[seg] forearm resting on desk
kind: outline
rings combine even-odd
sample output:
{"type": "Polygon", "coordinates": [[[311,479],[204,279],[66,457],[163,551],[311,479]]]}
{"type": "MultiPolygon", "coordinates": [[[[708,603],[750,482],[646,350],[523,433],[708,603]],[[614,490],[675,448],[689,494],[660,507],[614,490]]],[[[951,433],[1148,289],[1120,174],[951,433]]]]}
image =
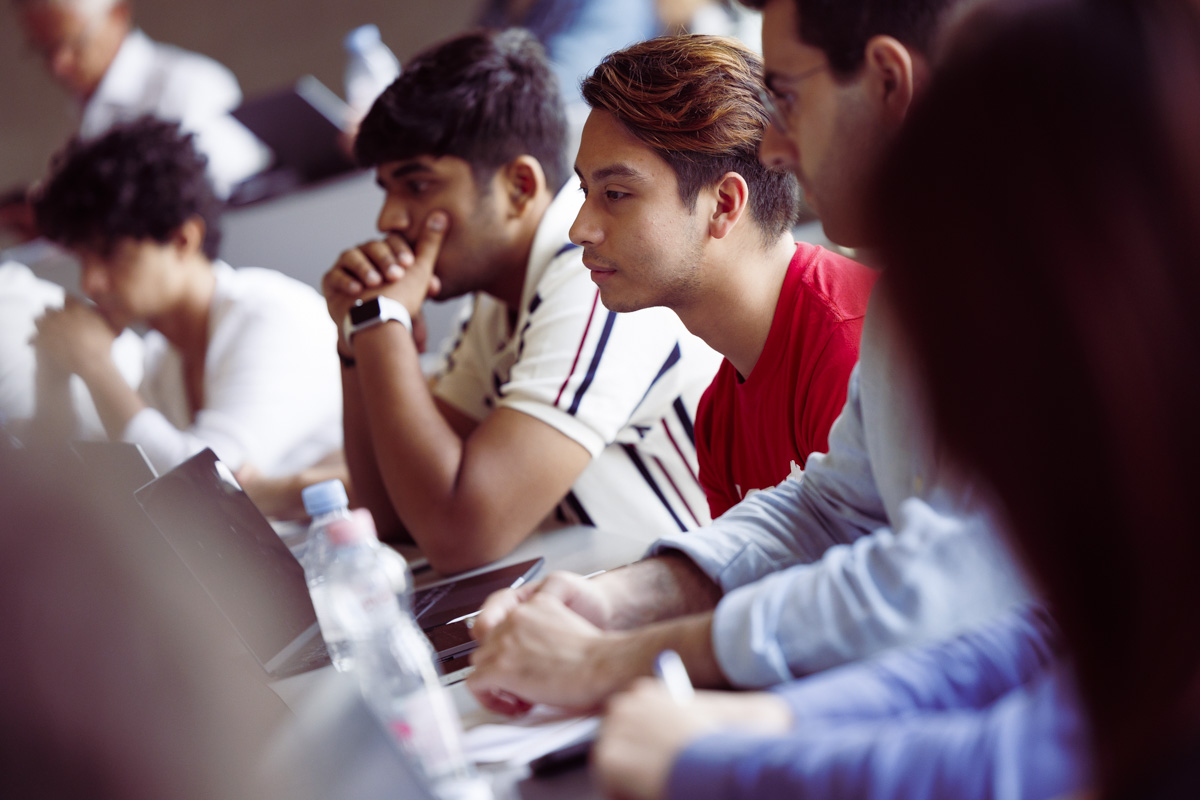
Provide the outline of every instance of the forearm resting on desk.
{"type": "Polygon", "coordinates": [[[603,630],[625,630],[684,615],[714,609],[721,595],[720,589],[688,558],[679,553],[666,553],[607,572],[590,580],[570,572],[554,572],[544,579],[516,589],[498,592],[488,599],[475,622],[473,633],[481,642],[519,605],[540,592],[552,595],[577,614],[603,630]]]}
{"type": "Polygon", "coordinates": [[[592,459],[585,447],[536,417],[503,406],[491,412],[482,422],[468,426],[432,394],[420,369],[418,354],[406,327],[395,324],[373,327],[354,336],[356,367],[342,371],[346,402],[346,440],[352,475],[369,504],[381,486],[397,517],[438,572],[453,573],[477,567],[506,555],[529,535],[562,498],[592,459]],[[360,483],[359,470],[373,474],[368,483],[360,483]],[[362,410],[361,418],[351,418],[352,405],[362,410]],[[366,457],[368,447],[374,452],[369,462],[366,457]],[[363,427],[351,431],[351,423],[363,427]]]}
{"type": "Polygon", "coordinates": [[[715,659],[711,640],[712,612],[702,612],[625,631],[603,631],[566,607],[559,599],[543,592],[519,606],[485,639],[471,659],[476,671],[468,678],[468,686],[482,705],[500,713],[522,713],[533,703],[542,703],[580,710],[592,710],[640,676],[651,675],[655,657],[666,648],[679,652],[696,685],[707,687],[728,686],[715,659]]]}

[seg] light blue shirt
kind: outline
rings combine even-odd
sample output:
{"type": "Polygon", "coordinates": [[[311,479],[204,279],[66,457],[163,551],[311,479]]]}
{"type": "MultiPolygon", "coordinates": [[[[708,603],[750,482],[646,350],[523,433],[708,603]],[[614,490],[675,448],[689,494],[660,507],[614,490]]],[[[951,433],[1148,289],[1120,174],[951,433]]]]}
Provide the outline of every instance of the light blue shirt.
{"type": "Polygon", "coordinates": [[[720,668],[735,687],[760,688],[867,656],[891,647],[943,639],[982,622],[1029,598],[1022,575],[1000,537],[991,503],[963,478],[937,446],[913,366],[877,287],[865,318],[860,360],[850,378],[846,406],[829,433],[829,453],[810,456],[803,475],[748,497],[705,529],[659,540],[650,552],[677,550],[686,554],[726,592],[714,614],[713,645],[720,668]]]}
{"type": "Polygon", "coordinates": [[[519,19],[506,10],[506,0],[489,0],[480,15],[480,25],[497,28],[517,25],[527,28],[542,42],[560,85],[564,99],[569,103],[581,101],[579,83],[610,53],[659,34],[659,25],[653,0],[535,0],[519,19]]]}

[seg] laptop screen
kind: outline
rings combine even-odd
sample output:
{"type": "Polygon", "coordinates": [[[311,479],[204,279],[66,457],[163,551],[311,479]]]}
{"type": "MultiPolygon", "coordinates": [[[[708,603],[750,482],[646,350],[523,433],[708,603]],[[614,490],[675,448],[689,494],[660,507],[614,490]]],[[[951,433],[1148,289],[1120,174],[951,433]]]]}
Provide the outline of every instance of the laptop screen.
{"type": "Polygon", "coordinates": [[[212,450],[205,450],[136,492],[136,496],[145,511],[261,663],[265,664],[316,622],[302,568],[262,514],[237,484],[228,468],[217,460],[212,450]]]}

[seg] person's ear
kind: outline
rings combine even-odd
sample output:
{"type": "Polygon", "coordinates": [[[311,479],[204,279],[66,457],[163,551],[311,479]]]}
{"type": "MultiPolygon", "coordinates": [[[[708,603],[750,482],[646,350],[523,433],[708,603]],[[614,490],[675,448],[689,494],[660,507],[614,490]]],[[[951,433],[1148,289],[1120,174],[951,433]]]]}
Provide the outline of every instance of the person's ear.
{"type": "Polygon", "coordinates": [[[748,211],[750,192],[745,178],[737,172],[726,172],[712,190],[716,201],[709,224],[709,232],[712,237],[718,239],[726,237],[748,211]]]}
{"type": "Polygon", "coordinates": [[[185,221],[174,233],[172,237],[172,242],[181,256],[187,258],[202,252],[206,231],[205,221],[200,216],[194,216],[185,221]]]}
{"type": "Polygon", "coordinates": [[[128,30],[132,25],[132,12],[129,3],[125,0],[119,0],[109,9],[108,14],[110,21],[119,26],[123,29],[128,30]]]}
{"type": "Polygon", "coordinates": [[[532,206],[532,202],[546,184],[546,177],[539,161],[534,157],[527,155],[520,155],[502,168],[503,189],[509,201],[510,210],[513,216],[522,216],[532,206]]]}
{"type": "Polygon", "coordinates": [[[914,99],[915,67],[913,54],[901,43],[891,36],[875,36],[868,41],[865,51],[864,70],[870,97],[877,101],[884,118],[896,125],[902,122],[914,99]]]}

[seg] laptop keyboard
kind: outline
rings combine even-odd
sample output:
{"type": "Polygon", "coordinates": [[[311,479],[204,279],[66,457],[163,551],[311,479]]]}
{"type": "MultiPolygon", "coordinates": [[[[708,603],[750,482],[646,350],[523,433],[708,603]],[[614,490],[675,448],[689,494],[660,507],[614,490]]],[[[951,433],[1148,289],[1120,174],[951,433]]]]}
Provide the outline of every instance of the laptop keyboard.
{"type": "Polygon", "coordinates": [[[421,590],[415,593],[413,599],[413,614],[415,619],[419,620],[426,611],[448,594],[455,587],[455,582],[440,585],[421,590]]]}

